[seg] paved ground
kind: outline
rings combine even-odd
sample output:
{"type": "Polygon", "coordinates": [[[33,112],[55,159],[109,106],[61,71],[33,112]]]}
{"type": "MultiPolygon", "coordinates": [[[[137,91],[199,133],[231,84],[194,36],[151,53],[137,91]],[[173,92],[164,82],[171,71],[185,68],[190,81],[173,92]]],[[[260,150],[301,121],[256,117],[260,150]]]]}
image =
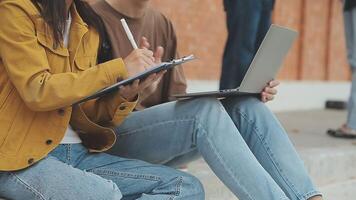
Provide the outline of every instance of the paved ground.
{"type": "MultiPolygon", "coordinates": [[[[309,172],[317,184],[326,195],[326,199],[337,200],[356,199],[356,193],[354,189],[356,186],[356,170],[349,166],[356,164],[356,140],[335,139],[328,136],[325,133],[327,129],[337,127],[345,121],[346,115],[346,111],[320,110],[313,110],[309,111],[292,112],[278,113],[277,115],[288,132],[292,141],[302,156],[307,166],[309,172]],[[351,148],[352,154],[346,154],[351,148]]],[[[204,185],[207,195],[207,200],[236,200],[237,198],[229,192],[211,171],[202,159],[189,165],[189,171],[201,179],[204,185]]]]}
{"type": "Polygon", "coordinates": [[[336,128],[345,122],[346,118],[346,111],[324,110],[313,110],[311,111],[291,112],[281,113],[277,113],[278,118],[279,118],[287,131],[291,139],[298,149],[309,148],[337,147],[354,146],[356,147],[356,140],[337,139],[329,137],[325,134],[328,128],[336,128]]]}

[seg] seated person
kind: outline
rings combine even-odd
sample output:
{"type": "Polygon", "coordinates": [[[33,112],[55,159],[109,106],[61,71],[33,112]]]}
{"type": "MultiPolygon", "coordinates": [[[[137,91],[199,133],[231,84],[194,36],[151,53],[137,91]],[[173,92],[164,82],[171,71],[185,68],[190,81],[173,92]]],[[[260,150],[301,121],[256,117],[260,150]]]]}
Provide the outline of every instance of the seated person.
{"type": "Polygon", "coordinates": [[[71,106],[79,100],[103,88],[116,83],[118,79],[124,79],[142,71],[153,64],[153,52],[146,49],[133,50],[124,60],[120,58],[96,65],[99,43],[99,34],[103,33],[103,24],[87,4],[80,0],[1,0],[0,6],[0,98],[0,197],[15,200],[35,200],[42,199],[65,200],[71,199],[78,200],[112,200],[127,199],[153,200],[172,199],[204,199],[204,191],[199,181],[194,176],[163,166],[150,164],[145,162],[101,153],[112,146],[116,138],[114,130],[98,125],[112,120],[123,121],[136,106],[138,92],[156,81],[162,74],[152,75],[143,82],[130,85],[111,95],[87,102],[81,105],[71,106]]]}
{"type": "MultiPolygon", "coordinates": [[[[183,164],[202,156],[214,172],[231,191],[241,200],[247,199],[266,200],[289,199],[295,200],[308,199],[316,200],[322,199],[320,194],[315,188],[302,162],[290,141],[284,129],[274,115],[263,103],[272,100],[276,92],[277,81],[270,82],[263,92],[261,100],[253,97],[233,97],[225,99],[220,102],[209,98],[196,99],[187,101],[169,102],[171,94],[185,92],[186,84],[183,71],[179,67],[166,73],[160,82],[143,91],[137,110],[128,116],[123,123],[117,126],[116,132],[118,139],[114,146],[109,152],[114,155],[144,160],[148,162],[173,166],[183,164]],[[228,115],[224,114],[226,109],[228,115]]],[[[91,4],[96,13],[101,17],[105,25],[109,40],[106,45],[108,52],[107,57],[118,58],[129,54],[131,46],[120,23],[121,17],[126,19],[136,40],[144,36],[143,42],[146,48],[154,49],[156,60],[169,60],[177,56],[177,41],[174,29],[170,21],[162,14],[148,5],[149,1],[135,0],[98,0],[91,4]]]]}

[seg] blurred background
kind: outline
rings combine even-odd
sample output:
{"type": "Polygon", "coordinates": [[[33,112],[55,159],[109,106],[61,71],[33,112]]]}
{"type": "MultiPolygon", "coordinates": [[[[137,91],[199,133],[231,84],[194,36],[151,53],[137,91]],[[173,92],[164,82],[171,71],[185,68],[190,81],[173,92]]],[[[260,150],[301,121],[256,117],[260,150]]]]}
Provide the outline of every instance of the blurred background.
{"type": "MultiPolygon", "coordinates": [[[[347,101],[350,93],[350,84],[351,74],[346,55],[343,15],[343,6],[341,0],[276,0],[272,23],[293,28],[299,32],[299,38],[290,51],[278,78],[282,82],[276,99],[267,105],[277,114],[305,163],[306,167],[316,183],[324,194],[326,199],[337,200],[345,200],[356,199],[356,140],[351,140],[333,138],[325,134],[328,128],[337,128],[346,121],[346,110],[335,110],[325,109],[325,101],[330,100],[336,100],[347,101]]],[[[173,21],[178,37],[179,49],[181,55],[195,54],[200,60],[187,64],[184,68],[189,80],[189,90],[193,91],[217,89],[221,70],[223,52],[227,36],[226,21],[222,0],[152,0],[152,5],[160,10],[173,21]]],[[[208,200],[232,200],[236,199],[223,185],[205,164],[202,159],[188,166],[188,171],[199,177],[205,187],[208,200]]]]}
{"type": "MultiPolygon", "coordinates": [[[[278,79],[289,80],[296,80],[341,81],[349,80],[350,76],[346,55],[342,14],[342,3],[338,0],[277,0],[274,11],[273,22],[277,24],[289,27],[299,32],[299,39],[290,53],[280,74],[278,79]]],[[[203,4],[201,0],[182,0],[178,1],[170,0],[152,0],[152,4],[160,10],[171,19],[176,29],[179,41],[179,47],[181,54],[195,53],[200,58],[199,62],[188,64],[194,66],[185,68],[187,74],[190,79],[216,80],[219,78],[221,66],[221,59],[227,35],[225,14],[222,2],[215,0],[205,0],[203,4]]]]}
{"type": "MultiPolygon", "coordinates": [[[[349,94],[350,69],[347,61],[346,54],[342,5],[341,0],[277,0],[274,11],[273,23],[294,29],[299,32],[299,38],[290,52],[277,78],[283,81],[277,100],[269,105],[274,110],[279,111],[300,109],[323,108],[326,99],[347,99],[349,94]],[[309,96],[309,102],[305,101],[305,96],[309,96]],[[286,105],[287,96],[289,100],[286,105]]],[[[187,64],[184,68],[190,82],[190,91],[216,89],[220,76],[222,61],[222,57],[227,35],[225,14],[222,1],[212,0],[182,0],[178,1],[172,0],[152,0],[152,5],[160,10],[171,19],[175,27],[178,37],[179,50],[181,55],[195,54],[200,60],[187,64]]]]}

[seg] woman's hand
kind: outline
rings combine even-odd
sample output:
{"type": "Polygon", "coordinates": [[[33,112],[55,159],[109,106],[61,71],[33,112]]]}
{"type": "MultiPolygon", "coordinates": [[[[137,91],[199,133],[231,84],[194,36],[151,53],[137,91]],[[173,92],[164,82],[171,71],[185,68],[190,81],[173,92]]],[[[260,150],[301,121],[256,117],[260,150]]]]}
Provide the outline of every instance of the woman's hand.
{"type": "Polygon", "coordinates": [[[277,90],[276,88],[279,84],[280,86],[280,82],[276,80],[273,80],[268,83],[268,84],[264,89],[261,94],[261,98],[262,102],[266,103],[273,100],[274,99],[276,94],[277,94],[277,90]]]}
{"type": "MultiPolygon", "coordinates": [[[[142,37],[140,44],[140,49],[135,50],[128,56],[124,60],[125,65],[128,71],[129,77],[131,77],[139,73],[144,71],[148,68],[160,63],[164,51],[162,47],[158,47],[155,53],[149,50],[148,49],[150,45],[145,37],[142,37]]],[[[134,101],[139,93],[150,86],[154,86],[162,77],[166,71],[163,71],[158,73],[150,75],[141,82],[141,80],[137,80],[130,85],[120,87],[120,91],[119,92],[122,97],[129,101],[134,101]]]]}
{"type": "MultiPolygon", "coordinates": [[[[162,77],[158,79],[154,82],[154,83],[148,86],[143,93],[140,94],[140,96],[143,100],[144,99],[150,95],[157,90],[159,84],[162,77]]],[[[160,64],[162,62],[162,58],[164,54],[164,49],[162,46],[158,46],[155,51],[153,55],[155,62],[156,65],[160,64]]],[[[141,48],[144,48],[149,49],[150,45],[147,39],[148,38],[142,37],[141,42],[141,48]]]]}
{"type": "Polygon", "coordinates": [[[152,84],[158,80],[163,76],[166,71],[162,71],[156,74],[153,74],[149,76],[141,82],[139,81],[141,80],[135,80],[131,85],[123,86],[120,87],[119,94],[128,101],[132,101],[131,102],[136,100],[138,93],[139,93],[152,84]]]}
{"type": "Polygon", "coordinates": [[[149,67],[154,65],[155,63],[155,59],[153,56],[153,52],[145,48],[141,48],[143,49],[136,49],[131,52],[124,60],[125,66],[128,72],[128,76],[130,77],[134,76],[139,73],[144,71],[149,67]]]}

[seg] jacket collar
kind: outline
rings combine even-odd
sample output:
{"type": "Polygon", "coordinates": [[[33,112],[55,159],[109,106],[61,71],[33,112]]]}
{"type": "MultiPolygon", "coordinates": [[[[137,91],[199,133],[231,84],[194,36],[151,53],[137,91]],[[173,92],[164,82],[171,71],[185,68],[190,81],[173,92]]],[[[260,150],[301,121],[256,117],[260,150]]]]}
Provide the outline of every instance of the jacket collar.
{"type": "Polygon", "coordinates": [[[72,17],[72,21],[69,40],[69,45],[68,47],[69,51],[74,52],[76,52],[83,37],[88,31],[88,26],[83,20],[79,14],[76,8],[75,4],[73,4],[70,10],[72,17]]]}
{"type": "Polygon", "coordinates": [[[70,10],[72,18],[72,22],[69,35],[69,42],[68,50],[60,46],[55,49],[53,48],[54,40],[52,35],[52,31],[48,25],[40,15],[40,14],[34,6],[36,12],[30,16],[35,24],[36,28],[36,33],[40,43],[46,46],[52,51],[63,56],[69,56],[69,50],[72,54],[77,52],[80,43],[81,43],[83,36],[89,31],[88,26],[83,20],[80,16],[77,10],[75,5],[73,4],[70,10]]]}

